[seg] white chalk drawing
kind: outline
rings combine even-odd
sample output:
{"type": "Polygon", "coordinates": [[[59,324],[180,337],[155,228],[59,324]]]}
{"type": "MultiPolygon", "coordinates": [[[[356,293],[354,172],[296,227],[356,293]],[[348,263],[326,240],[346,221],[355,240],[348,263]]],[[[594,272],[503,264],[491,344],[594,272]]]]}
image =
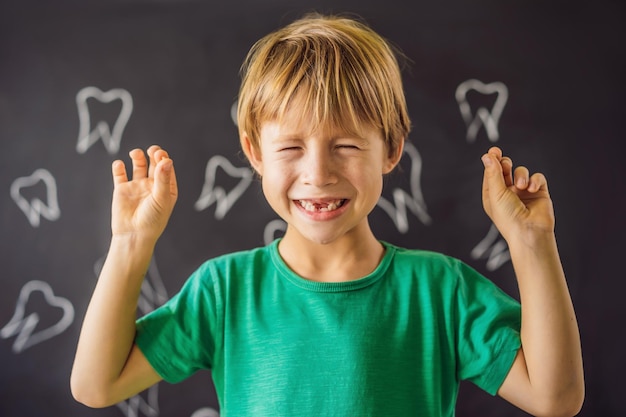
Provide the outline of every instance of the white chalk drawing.
{"type": "Polygon", "coordinates": [[[138,309],[143,315],[155,309],[166,302],[169,298],[161,277],[156,265],[154,258],[153,258],[150,263],[147,275],[142,283],[141,292],[138,302],[138,309]]]}
{"type": "Polygon", "coordinates": [[[219,417],[219,412],[214,409],[210,407],[206,407],[198,410],[194,412],[191,416],[192,417],[219,417]]]}
{"type": "Polygon", "coordinates": [[[238,101],[235,101],[231,107],[230,111],[230,115],[233,122],[235,126],[238,126],[237,116],[238,110],[238,101]]]}
{"type": "MultiPolygon", "coordinates": [[[[169,298],[168,294],[156,264],[156,261],[153,256],[150,262],[147,273],[142,283],[140,295],[137,308],[140,315],[144,315],[152,311],[166,302],[169,298]]],[[[94,272],[97,278],[100,274],[105,260],[103,256],[94,265],[94,272]]]]}
{"type": "Polygon", "coordinates": [[[409,224],[407,214],[407,207],[423,224],[428,225],[432,223],[432,219],[428,213],[426,204],[422,194],[420,182],[421,182],[422,159],[416,147],[409,142],[406,142],[404,148],[404,154],[410,158],[411,165],[409,181],[410,187],[410,194],[401,188],[397,188],[392,191],[394,203],[381,196],[376,204],[387,213],[400,233],[406,233],[409,229],[409,224]]]}
{"type": "Polygon", "coordinates": [[[40,224],[40,218],[43,217],[51,221],[57,220],[61,215],[57,197],[57,188],[55,179],[50,172],[44,169],[36,169],[31,176],[17,178],[12,184],[10,188],[10,195],[13,200],[26,216],[32,227],[38,227],[40,224]],[[43,182],[46,188],[46,203],[38,198],[34,198],[29,202],[22,194],[22,189],[35,186],[41,181],[43,182]]]}
{"type": "Polygon", "coordinates": [[[17,299],[15,313],[9,322],[0,331],[0,337],[4,339],[14,336],[16,337],[11,350],[18,355],[26,349],[52,338],[64,332],[72,323],[74,319],[74,308],[70,301],[61,297],[55,296],[53,291],[49,284],[43,281],[33,280],[23,286],[17,299]],[[50,306],[59,308],[63,310],[63,314],[60,320],[55,324],[47,328],[35,331],[41,317],[36,313],[31,313],[26,316],[26,305],[31,295],[34,291],[40,291],[44,296],[45,300],[50,306]]]}
{"type": "Polygon", "coordinates": [[[219,220],[223,219],[228,212],[250,185],[253,178],[253,173],[251,169],[247,167],[236,167],[232,165],[228,159],[219,155],[211,157],[208,162],[205,171],[205,181],[200,195],[194,206],[197,211],[202,211],[215,203],[216,207],[215,212],[215,219],[219,220]],[[227,193],[222,187],[216,186],[215,181],[218,167],[220,168],[233,178],[239,178],[240,180],[236,186],[227,193]]]}
{"type": "Polygon", "coordinates": [[[476,260],[487,258],[486,269],[489,271],[495,271],[511,259],[511,258],[507,243],[501,238],[499,232],[494,224],[492,224],[487,234],[472,250],[470,256],[476,260]]]}
{"type": "Polygon", "coordinates": [[[136,395],[125,401],[116,404],[116,405],[126,417],[138,417],[140,412],[147,417],[159,417],[158,394],[158,384],[155,384],[143,393],[136,395]],[[146,395],[145,399],[142,395],[146,395]]]}
{"type": "Polygon", "coordinates": [[[287,224],[284,220],[280,219],[276,219],[271,221],[265,226],[264,231],[264,241],[265,245],[268,245],[278,237],[278,234],[284,234],[287,228],[287,224]]]}
{"type": "Polygon", "coordinates": [[[499,138],[498,124],[508,98],[508,89],[504,83],[500,82],[494,82],[486,84],[476,79],[470,79],[460,84],[457,88],[455,96],[463,119],[467,127],[466,138],[468,142],[474,142],[481,126],[484,126],[486,134],[491,142],[496,142],[499,138]],[[467,97],[467,93],[472,90],[485,95],[497,94],[495,102],[491,110],[484,107],[479,107],[473,115],[467,97]]]}
{"type": "MultiPolygon", "coordinates": [[[[137,306],[138,315],[144,315],[152,311],[167,301],[169,297],[157,267],[155,260],[153,256],[149,265],[148,270],[142,284],[137,306]]],[[[126,400],[115,404],[126,417],[138,417],[140,412],[147,417],[157,417],[159,414],[158,397],[158,383],[145,391],[126,400]]],[[[97,278],[100,274],[105,260],[104,256],[94,264],[94,272],[97,278]]]]}
{"type": "Polygon", "coordinates": [[[85,153],[94,143],[101,139],[108,153],[112,155],[117,154],[119,150],[123,132],[129,120],[133,110],[133,100],[131,94],[126,90],[119,88],[114,89],[104,92],[96,87],[90,86],[82,89],[77,93],[76,100],[80,126],[76,151],[81,154],[85,153]],[[115,100],[121,100],[122,104],[121,111],[114,124],[112,130],[107,122],[99,120],[92,131],[91,126],[91,120],[87,100],[93,98],[103,103],[109,103],[115,100]]]}

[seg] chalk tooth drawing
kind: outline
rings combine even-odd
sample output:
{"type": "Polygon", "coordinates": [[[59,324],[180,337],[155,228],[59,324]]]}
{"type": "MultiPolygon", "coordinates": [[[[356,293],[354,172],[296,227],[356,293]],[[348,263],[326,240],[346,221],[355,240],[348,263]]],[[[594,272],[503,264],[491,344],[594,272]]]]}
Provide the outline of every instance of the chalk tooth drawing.
{"type": "Polygon", "coordinates": [[[16,335],[12,348],[13,353],[19,354],[28,348],[43,342],[56,336],[64,332],[72,323],[74,319],[74,308],[70,301],[64,298],[55,295],[50,285],[44,281],[32,280],[23,286],[18,297],[14,314],[10,321],[0,330],[0,337],[6,339],[16,335]],[[47,328],[36,331],[35,330],[40,320],[40,316],[34,312],[27,315],[26,306],[31,294],[36,291],[43,293],[45,301],[51,306],[62,309],[63,313],[62,318],[55,324],[47,328]]]}
{"type": "Polygon", "coordinates": [[[85,153],[94,143],[101,139],[108,153],[112,155],[117,154],[119,150],[123,132],[129,120],[133,110],[133,100],[131,95],[127,90],[119,88],[114,89],[104,92],[96,87],[90,86],[82,89],[77,93],[76,100],[80,126],[76,151],[81,154],[85,153]],[[107,122],[99,120],[93,129],[91,127],[91,119],[87,101],[90,97],[104,103],[109,103],[115,100],[121,100],[122,104],[121,111],[114,124],[112,130],[107,122]]]}
{"type": "MultiPolygon", "coordinates": [[[[163,282],[154,257],[153,257],[150,262],[148,270],[142,283],[140,295],[138,302],[138,312],[142,315],[147,314],[166,302],[169,298],[168,294],[163,282]]],[[[96,278],[100,275],[105,259],[105,257],[101,257],[94,265],[94,271],[96,278]]]]}
{"type": "Polygon", "coordinates": [[[460,84],[457,88],[455,96],[463,119],[467,127],[466,138],[468,142],[474,142],[481,126],[484,126],[486,134],[491,142],[496,142],[499,138],[498,124],[508,99],[508,89],[504,83],[500,82],[494,82],[486,84],[476,79],[470,79],[460,84]],[[467,95],[470,90],[474,90],[479,93],[487,95],[493,94],[497,94],[495,102],[491,110],[481,106],[472,114],[471,108],[467,99],[467,95]]]}
{"type": "Polygon", "coordinates": [[[17,178],[12,184],[10,188],[10,195],[13,200],[26,216],[31,226],[36,227],[40,226],[40,218],[43,217],[51,221],[57,220],[61,215],[57,197],[57,188],[55,179],[50,172],[45,169],[37,169],[29,176],[17,178]],[[22,189],[29,187],[33,187],[41,181],[43,182],[46,188],[46,203],[40,199],[35,197],[29,202],[22,194],[22,189]]]}
{"type": "Polygon", "coordinates": [[[219,417],[219,412],[214,409],[210,407],[206,407],[198,410],[194,412],[191,416],[192,417],[219,417]]]}
{"type": "Polygon", "coordinates": [[[239,101],[235,101],[231,107],[230,111],[230,115],[233,122],[235,126],[238,126],[237,118],[238,102],[239,101]]]}
{"type": "Polygon", "coordinates": [[[276,219],[271,221],[265,226],[264,231],[264,242],[267,246],[269,244],[278,237],[278,234],[283,234],[286,230],[287,226],[286,222],[280,219],[276,219]]]}
{"type": "Polygon", "coordinates": [[[158,269],[154,258],[151,259],[147,275],[142,284],[140,298],[138,302],[138,308],[141,313],[147,314],[166,302],[169,298],[158,269]]]}
{"type": "Polygon", "coordinates": [[[496,227],[492,224],[487,234],[473,249],[470,254],[471,258],[477,260],[487,258],[486,267],[487,271],[495,271],[511,259],[507,244],[500,236],[499,232],[496,227]]]}
{"type": "Polygon", "coordinates": [[[432,223],[432,219],[428,213],[426,204],[422,194],[420,182],[421,182],[422,159],[416,147],[409,142],[405,142],[404,152],[410,159],[411,164],[409,184],[410,184],[410,194],[401,188],[397,188],[392,191],[394,203],[381,196],[377,202],[377,206],[384,210],[389,216],[394,223],[400,233],[406,233],[409,229],[407,209],[417,217],[423,224],[428,225],[432,223]]]}
{"type": "Polygon", "coordinates": [[[205,181],[200,195],[194,206],[197,211],[202,211],[215,203],[216,207],[214,217],[218,220],[222,219],[251,184],[253,177],[253,173],[251,169],[247,167],[236,167],[232,165],[228,159],[220,155],[216,155],[209,159],[205,171],[205,181]],[[215,185],[216,176],[218,167],[231,177],[240,179],[237,185],[227,193],[222,187],[215,185]]]}

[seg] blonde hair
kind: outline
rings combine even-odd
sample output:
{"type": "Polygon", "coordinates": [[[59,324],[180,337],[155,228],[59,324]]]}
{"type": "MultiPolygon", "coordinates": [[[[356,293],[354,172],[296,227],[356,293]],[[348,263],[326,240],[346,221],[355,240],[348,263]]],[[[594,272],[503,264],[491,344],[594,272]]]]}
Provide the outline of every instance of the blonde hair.
{"type": "Polygon", "coordinates": [[[246,133],[255,149],[259,149],[259,135],[262,123],[269,121],[279,121],[293,103],[300,105],[298,112],[319,127],[331,125],[356,134],[364,124],[380,129],[390,154],[394,153],[410,131],[410,124],[398,61],[402,54],[363,22],[342,16],[328,16],[312,13],[262,38],[253,45],[241,68],[242,81],[239,93],[237,118],[240,138],[246,133]]]}

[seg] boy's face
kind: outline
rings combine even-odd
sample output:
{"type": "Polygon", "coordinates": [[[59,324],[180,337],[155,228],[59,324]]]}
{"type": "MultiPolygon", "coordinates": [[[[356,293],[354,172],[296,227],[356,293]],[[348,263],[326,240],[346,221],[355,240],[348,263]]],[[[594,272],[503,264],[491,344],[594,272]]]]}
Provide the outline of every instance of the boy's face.
{"type": "Polygon", "coordinates": [[[348,237],[359,239],[362,232],[370,233],[367,216],[375,206],[382,192],[383,176],[394,168],[401,156],[401,146],[397,155],[389,156],[379,129],[365,128],[360,135],[349,134],[331,127],[312,131],[308,123],[288,112],[280,122],[266,122],[261,126],[259,148],[255,149],[244,135],[244,150],[253,166],[262,178],[263,191],[268,202],[280,217],[287,222],[288,227],[285,238],[300,237],[315,243],[326,244],[348,237]]]}

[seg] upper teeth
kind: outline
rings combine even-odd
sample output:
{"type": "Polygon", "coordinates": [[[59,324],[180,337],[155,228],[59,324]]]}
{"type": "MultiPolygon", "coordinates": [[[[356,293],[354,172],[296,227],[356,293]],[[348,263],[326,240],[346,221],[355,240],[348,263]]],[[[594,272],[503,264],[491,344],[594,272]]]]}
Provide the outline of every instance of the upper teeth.
{"type": "Polygon", "coordinates": [[[298,200],[299,204],[307,211],[331,211],[335,210],[343,204],[344,200],[337,200],[331,201],[324,203],[315,203],[310,201],[302,200],[298,200]]]}

